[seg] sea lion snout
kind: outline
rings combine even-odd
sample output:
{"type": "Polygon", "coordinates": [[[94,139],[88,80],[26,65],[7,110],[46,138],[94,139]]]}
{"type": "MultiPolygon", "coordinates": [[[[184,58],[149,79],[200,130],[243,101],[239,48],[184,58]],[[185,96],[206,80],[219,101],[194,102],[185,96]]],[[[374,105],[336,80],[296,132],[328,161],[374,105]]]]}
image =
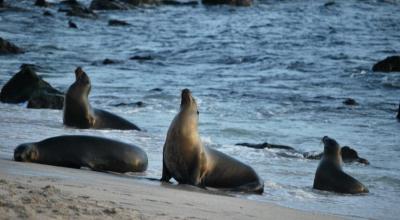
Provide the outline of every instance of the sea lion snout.
{"type": "Polygon", "coordinates": [[[195,100],[192,96],[191,91],[188,89],[186,88],[182,90],[181,97],[181,107],[185,105],[191,104],[193,100],[194,102],[195,100]]]}
{"type": "Polygon", "coordinates": [[[81,67],[77,67],[75,71],[76,81],[77,81],[88,84],[90,83],[90,80],[86,73],[85,73],[81,67]]]}
{"type": "Polygon", "coordinates": [[[324,142],[324,155],[335,155],[339,153],[340,153],[340,147],[338,143],[333,139],[327,136],[325,136],[322,139],[323,144],[324,142]]]}

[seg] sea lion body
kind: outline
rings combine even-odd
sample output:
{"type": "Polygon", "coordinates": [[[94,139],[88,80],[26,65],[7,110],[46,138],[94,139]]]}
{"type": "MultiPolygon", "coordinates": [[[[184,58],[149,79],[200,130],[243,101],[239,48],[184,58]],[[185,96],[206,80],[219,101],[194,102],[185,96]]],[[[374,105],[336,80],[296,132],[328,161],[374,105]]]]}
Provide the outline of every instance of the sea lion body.
{"type": "Polygon", "coordinates": [[[91,107],[88,98],[91,89],[91,85],[90,80],[86,73],[82,69],[78,67],[75,72],[76,76],[76,80],[69,88],[65,96],[64,111],[63,123],[68,126],[84,129],[92,128],[97,129],[109,129],[132,130],[141,130],[137,126],[130,122],[120,117],[109,112],[91,107]]]}
{"type": "Polygon", "coordinates": [[[358,193],[365,193],[369,192],[367,188],[361,183],[357,180],[344,172],[343,171],[341,165],[342,162],[340,154],[340,147],[335,140],[326,136],[322,139],[325,145],[324,149],[324,153],[315,175],[313,187],[315,189],[327,191],[331,191],[341,193],[357,194],[358,193]]]}
{"type": "Polygon", "coordinates": [[[14,152],[14,158],[16,161],[40,163],[43,164],[75,168],[87,167],[93,170],[100,171],[109,171],[122,173],[129,172],[142,172],[146,170],[148,162],[147,154],[140,148],[134,145],[129,144],[105,138],[90,136],[75,135],[71,136],[59,136],[46,139],[39,142],[33,143],[22,144],[17,147],[14,152]]]}
{"type": "Polygon", "coordinates": [[[197,104],[195,100],[188,89],[183,89],[182,96],[181,109],[170,125],[163,151],[163,168],[162,181],[168,181],[172,178],[176,179],[179,183],[193,185],[201,187],[223,188],[228,190],[250,192],[263,193],[263,182],[251,167],[235,159],[216,150],[207,147],[202,144],[198,131],[198,117],[197,104]]]}

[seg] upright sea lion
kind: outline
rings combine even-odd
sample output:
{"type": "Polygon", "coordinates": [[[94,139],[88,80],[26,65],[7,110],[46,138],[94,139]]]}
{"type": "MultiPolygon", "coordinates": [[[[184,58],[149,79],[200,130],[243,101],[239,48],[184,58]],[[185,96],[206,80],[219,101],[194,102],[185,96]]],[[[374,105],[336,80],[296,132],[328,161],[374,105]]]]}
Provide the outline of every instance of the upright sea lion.
{"type": "Polygon", "coordinates": [[[17,161],[38,163],[57,166],[76,168],[87,167],[96,171],[109,171],[122,173],[129,172],[142,172],[146,170],[148,162],[147,154],[140,148],[134,145],[100,137],[88,136],[77,136],[59,136],[46,139],[39,142],[22,144],[17,147],[14,152],[14,160],[17,161]]]}
{"type": "Polygon", "coordinates": [[[65,96],[64,109],[64,113],[63,122],[65,125],[84,129],[90,128],[99,129],[107,129],[134,130],[140,130],[137,126],[130,122],[118,116],[106,111],[98,109],[92,108],[89,103],[88,96],[90,92],[91,88],[90,80],[86,73],[79,67],[75,70],[76,80],[69,88],[65,96]]]}
{"type": "Polygon", "coordinates": [[[365,193],[369,192],[367,188],[360,182],[349,175],[342,171],[341,164],[342,162],[340,154],[340,146],[335,140],[325,136],[322,140],[324,144],[324,151],[323,156],[319,165],[316,172],[314,181],[313,188],[326,191],[332,191],[340,193],[351,193],[349,194],[365,193]]]}
{"type": "Polygon", "coordinates": [[[169,128],[163,150],[163,168],[161,181],[168,181],[172,178],[176,179],[179,183],[193,185],[201,187],[206,187],[221,188],[229,190],[247,192],[262,193],[264,185],[262,181],[254,170],[249,166],[231,157],[211,148],[204,146],[201,142],[198,130],[198,109],[196,101],[192,96],[190,90],[184,89],[182,93],[180,112],[176,115],[169,128]]]}

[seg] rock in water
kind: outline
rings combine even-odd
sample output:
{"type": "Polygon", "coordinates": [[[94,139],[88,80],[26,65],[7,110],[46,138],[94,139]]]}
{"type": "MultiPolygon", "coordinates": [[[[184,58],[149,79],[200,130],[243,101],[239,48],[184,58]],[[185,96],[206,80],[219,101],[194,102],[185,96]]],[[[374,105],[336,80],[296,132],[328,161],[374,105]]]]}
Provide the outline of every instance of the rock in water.
{"type": "Polygon", "coordinates": [[[78,29],[77,25],[73,22],[70,20],[68,22],[69,29],[70,28],[78,29]]]}
{"type": "Polygon", "coordinates": [[[373,66],[372,70],[375,72],[400,72],[400,56],[389,56],[383,60],[378,62],[373,66]]]}
{"type": "Polygon", "coordinates": [[[36,6],[43,7],[47,7],[48,6],[48,2],[47,4],[46,0],[36,0],[35,5],[36,6]]]}
{"type": "Polygon", "coordinates": [[[51,109],[63,109],[64,97],[63,95],[53,94],[44,93],[40,94],[31,98],[28,103],[27,108],[40,109],[46,108],[51,109]]]}
{"type": "Polygon", "coordinates": [[[358,104],[355,99],[349,98],[347,98],[347,99],[343,101],[343,104],[348,105],[352,105],[355,106],[353,105],[358,105],[358,104]]]}
{"type": "Polygon", "coordinates": [[[252,4],[252,0],[202,0],[202,3],[205,5],[225,5],[242,6],[251,6],[252,4]]]}
{"type": "Polygon", "coordinates": [[[16,54],[21,53],[24,51],[18,47],[14,44],[0,37],[0,54],[16,54]]]}
{"type": "Polygon", "coordinates": [[[108,23],[109,26],[129,26],[130,24],[126,22],[121,20],[111,19],[110,19],[108,23]]]}
{"type": "Polygon", "coordinates": [[[0,101],[8,103],[19,103],[28,101],[31,99],[48,99],[47,102],[53,103],[51,106],[56,105],[50,100],[57,99],[59,103],[61,97],[56,98],[52,96],[58,95],[61,96],[64,94],[54,88],[48,83],[42,79],[34,72],[33,68],[29,65],[22,65],[21,70],[17,73],[5,84],[0,93],[0,101]]]}
{"type": "Polygon", "coordinates": [[[125,10],[129,9],[129,6],[126,4],[120,1],[116,0],[93,0],[90,5],[89,8],[89,9],[94,10],[125,10]]]}
{"type": "Polygon", "coordinates": [[[83,5],[78,2],[79,1],[73,0],[66,0],[59,3],[60,7],[59,11],[64,12],[66,12],[66,15],[69,16],[74,16],[84,18],[97,18],[97,15],[91,10],[87,8],[83,5]]]}

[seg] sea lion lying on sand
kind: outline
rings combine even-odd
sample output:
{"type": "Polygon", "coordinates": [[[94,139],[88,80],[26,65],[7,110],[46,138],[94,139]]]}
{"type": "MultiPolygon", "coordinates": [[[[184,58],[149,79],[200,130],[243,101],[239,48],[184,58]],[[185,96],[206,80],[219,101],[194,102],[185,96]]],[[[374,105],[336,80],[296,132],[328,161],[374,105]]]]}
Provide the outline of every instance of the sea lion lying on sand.
{"type": "Polygon", "coordinates": [[[59,136],[46,139],[39,142],[21,144],[14,150],[14,160],[17,161],[38,163],[57,166],[76,168],[87,167],[96,171],[109,171],[121,173],[130,172],[142,172],[147,169],[148,161],[147,154],[140,148],[134,145],[100,137],[76,135],[71,136],[59,136]]]}

